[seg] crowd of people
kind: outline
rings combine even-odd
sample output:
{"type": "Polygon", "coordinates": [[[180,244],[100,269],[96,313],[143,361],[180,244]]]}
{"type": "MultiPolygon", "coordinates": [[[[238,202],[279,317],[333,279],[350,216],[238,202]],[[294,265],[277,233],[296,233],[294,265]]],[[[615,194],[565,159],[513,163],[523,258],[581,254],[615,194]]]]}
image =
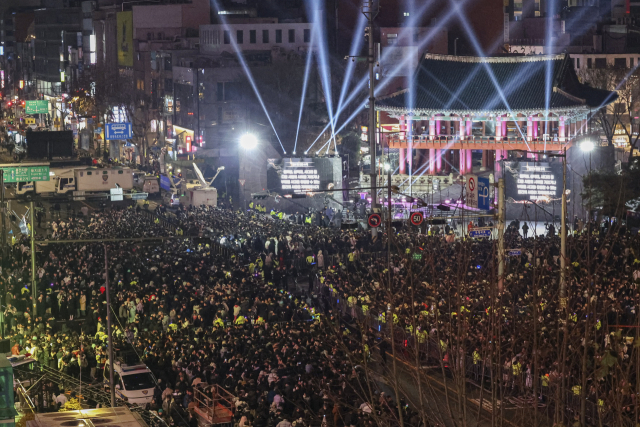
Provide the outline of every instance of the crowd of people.
{"type": "MultiPolygon", "coordinates": [[[[587,399],[601,417],[636,417],[634,329],[623,327],[637,325],[640,240],[611,227],[606,234],[579,234],[570,238],[566,302],[559,298],[559,240],[555,237],[524,238],[516,231],[508,234],[505,247],[521,248],[523,255],[507,258],[504,276],[498,277],[494,240],[448,240],[442,235],[417,234],[411,230],[394,230],[391,254],[386,254],[387,232],[375,236],[364,230],[341,230],[282,220],[255,211],[243,212],[203,207],[179,210],[172,219],[187,236],[209,237],[210,241],[175,238],[175,232],[135,209],[114,209],[52,223],[52,239],[99,239],[109,237],[174,237],[148,246],[124,241],[107,245],[116,344],[130,343],[158,379],[152,406],[167,422],[194,422],[194,393],[217,384],[237,397],[235,418],[239,426],[287,427],[291,423],[363,426],[372,424],[374,416],[403,417],[405,424],[417,426],[426,422],[416,411],[385,396],[380,383],[371,383],[376,399],[363,392],[365,360],[385,361],[392,339],[412,343],[424,360],[433,357],[451,371],[476,372],[499,365],[502,394],[539,394],[535,399],[546,402],[561,386],[573,400],[587,399]],[[300,277],[308,277],[309,289],[292,286],[300,277]]],[[[29,264],[24,245],[14,245],[12,263],[1,273],[6,292],[7,335],[15,353],[30,353],[41,363],[76,377],[81,372],[100,380],[106,359],[104,254],[102,244],[49,245],[37,257],[37,301],[32,309],[29,264]]]]}

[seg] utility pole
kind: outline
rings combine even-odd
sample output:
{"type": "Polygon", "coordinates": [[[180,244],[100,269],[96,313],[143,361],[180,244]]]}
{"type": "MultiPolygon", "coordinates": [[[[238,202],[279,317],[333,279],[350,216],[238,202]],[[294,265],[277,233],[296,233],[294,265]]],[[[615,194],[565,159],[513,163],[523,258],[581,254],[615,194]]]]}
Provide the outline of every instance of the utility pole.
{"type": "Polygon", "coordinates": [[[563,182],[561,202],[561,243],[560,266],[560,290],[559,288],[560,306],[565,309],[567,300],[566,295],[566,240],[567,236],[566,217],[567,213],[566,196],[566,148],[564,149],[563,168],[563,182]]]}
{"type": "MultiPolygon", "coordinates": [[[[378,7],[374,5],[374,0],[366,0],[362,8],[362,12],[368,20],[368,26],[367,30],[368,38],[368,46],[369,50],[368,54],[369,68],[369,123],[368,134],[369,142],[371,189],[372,200],[371,204],[372,212],[377,206],[377,193],[376,154],[376,131],[375,94],[375,73],[374,68],[375,64],[374,41],[374,31],[373,22],[378,13],[378,7]]],[[[377,236],[377,228],[372,228],[372,237],[377,236]]]]}
{"type": "Polygon", "coordinates": [[[504,280],[504,265],[505,261],[504,234],[506,220],[505,215],[505,187],[504,178],[500,178],[498,181],[498,288],[499,292],[503,292],[504,280]]]}
{"type": "Polygon", "coordinates": [[[31,256],[31,291],[33,307],[32,318],[34,322],[37,316],[37,307],[36,305],[37,301],[36,282],[35,259],[36,255],[35,246],[35,232],[34,219],[35,213],[33,200],[30,203],[30,230],[31,256]]]}
{"type": "Polygon", "coordinates": [[[114,376],[114,366],[113,345],[112,334],[111,311],[109,276],[108,261],[108,253],[106,243],[103,243],[105,260],[105,283],[106,291],[107,313],[107,330],[108,342],[109,386],[111,401],[111,408],[116,406],[114,376]]]}

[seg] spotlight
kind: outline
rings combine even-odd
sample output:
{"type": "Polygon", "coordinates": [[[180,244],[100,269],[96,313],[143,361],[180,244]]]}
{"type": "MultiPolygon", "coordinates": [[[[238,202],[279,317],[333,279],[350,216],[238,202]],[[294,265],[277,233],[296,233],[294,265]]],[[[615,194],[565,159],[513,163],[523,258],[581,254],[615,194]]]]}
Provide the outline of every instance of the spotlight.
{"type": "Polygon", "coordinates": [[[241,146],[245,149],[250,150],[254,149],[257,145],[258,141],[254,134],[244,133],[240,138],[239,142],[241,146]]]}
{"type": "Polygon", "coordinates": [[[580,145],[580,149],[585,152],[589,152],[593,150],[595,147],[595,145],[593,141],[591,140],[584,140],[580,145]]]}

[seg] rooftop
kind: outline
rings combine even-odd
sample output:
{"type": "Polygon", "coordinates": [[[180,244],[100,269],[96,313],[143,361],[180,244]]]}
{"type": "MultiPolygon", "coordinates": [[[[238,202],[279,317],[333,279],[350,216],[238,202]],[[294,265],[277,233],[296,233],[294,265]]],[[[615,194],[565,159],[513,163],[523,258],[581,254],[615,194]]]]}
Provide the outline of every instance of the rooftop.
{"type": "Polygon", "coordinates": [[[589,87],[580,83],[568,55],[541,56],[472,57],[426,54],[419,64],[413,78],[413,87],[392,94],[376,100],[376,109],[396,113],[436,114],[440,113],[459,114],[496,114],[517,113],[530,114],[544,111],[548,108],[552,112],[565,112],[571,110],[597,109],[617,99],[617,93],[589,87]],[[551,86],[546,85],[547,71],[551,73],[551,86]]]}

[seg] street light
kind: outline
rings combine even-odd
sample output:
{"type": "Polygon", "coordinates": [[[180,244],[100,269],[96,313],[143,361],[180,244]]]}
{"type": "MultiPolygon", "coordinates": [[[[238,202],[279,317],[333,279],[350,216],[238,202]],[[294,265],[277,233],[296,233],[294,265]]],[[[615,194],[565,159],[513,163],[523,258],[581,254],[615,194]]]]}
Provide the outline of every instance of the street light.
{"type": "Polygon", "coordinates": [[[244,133],[240,138],[239,142],[241,146],[245,149],[250,150],[255,149],[258,143],[257,139],[255,135],[248,133],[244,133]]]}

